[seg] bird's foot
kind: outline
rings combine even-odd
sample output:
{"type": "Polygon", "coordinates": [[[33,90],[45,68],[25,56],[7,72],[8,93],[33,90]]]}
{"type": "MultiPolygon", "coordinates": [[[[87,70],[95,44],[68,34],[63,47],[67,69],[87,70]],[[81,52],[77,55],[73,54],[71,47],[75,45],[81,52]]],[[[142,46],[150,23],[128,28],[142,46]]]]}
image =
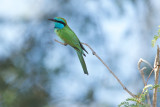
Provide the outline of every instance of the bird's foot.
{"type": "Polygon", "coordinates": [[[62,45],[67,46],[68,44],[67,43],[63,43],[55,39],[55,41],[61,44],[62,45]]]}
{"type": "Polygon", "coordinates": [[[67,43],[63,43],[64,47],[65,46],[69,45],[67,43]]]}

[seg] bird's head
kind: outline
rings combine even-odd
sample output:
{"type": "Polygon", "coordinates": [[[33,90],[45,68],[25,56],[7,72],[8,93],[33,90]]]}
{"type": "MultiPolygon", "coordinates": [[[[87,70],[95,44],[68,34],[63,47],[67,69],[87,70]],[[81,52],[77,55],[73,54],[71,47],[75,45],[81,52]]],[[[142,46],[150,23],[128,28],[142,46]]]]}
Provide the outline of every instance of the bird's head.
{"type": "Polygon", "coordinates": [[[48,19],[48,20],[53,21],[55,26],[54,27],[54,28],[61,29],[67,25],[67,23],[65,19],[60,17],[56,17],[52,19],[48,19]]]}

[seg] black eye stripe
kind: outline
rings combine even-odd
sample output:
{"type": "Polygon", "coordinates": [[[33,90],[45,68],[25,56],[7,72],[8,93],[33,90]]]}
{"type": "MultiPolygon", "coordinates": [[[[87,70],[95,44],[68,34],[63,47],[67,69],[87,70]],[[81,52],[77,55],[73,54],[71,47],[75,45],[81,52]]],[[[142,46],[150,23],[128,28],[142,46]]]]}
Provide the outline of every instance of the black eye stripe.
{"type": "Polygon", "coordinates": [[[61,21],[56,21],[58,20],[54,21],[62,24],[65,26],[67,24],[61,21]]]}

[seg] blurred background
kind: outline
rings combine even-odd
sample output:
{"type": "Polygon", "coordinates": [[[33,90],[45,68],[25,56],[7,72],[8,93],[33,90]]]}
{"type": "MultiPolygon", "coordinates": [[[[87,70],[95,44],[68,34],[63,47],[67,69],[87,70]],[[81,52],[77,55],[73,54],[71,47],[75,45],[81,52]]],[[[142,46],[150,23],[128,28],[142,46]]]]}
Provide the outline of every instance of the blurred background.
{"type": "MultiPolygon", "coordinates": [[[[84,58],[89,72],[88,76],[84,74],[76,53],[70,46],[63,46],[53,40],[56,39],[60,40],[53,31],[54,27],[54,24],[46,19],[57,17],[55,16],[63,17],[67,20],[68,24],[77,35],[81,41],[90,45],[96,52],[108,65],[130,91],[136,94],[140,93],[144,87],[143,82],[137,67],[137,63],[140,58],[145,59],[153,65],[156,52],[156,47],[152,48],[151,45],[151,41],[158,30],[158,25],[160,25],[160,0],[12,0],[0,0],[0,107],[115,107],[126,99],[131,97],[126,91],[125,92],[117,81],[97,58],[93,56],[90,50],[85,46],[86,50],[90,53],[84,58]]],[[[152,74],[148,84],[154,84],[154,75],[152,74]]],[[[147,77],[151,69],[147,66],[147,70],[145,70],[145,76],[147,77]]],[[[160,95],[158,92],[158,106],[160,106],[160,95]]],[[[149,93],[152,101],[152,89],[149,93]]],[[[147,65],[143,64],[142,67],[147,65]]]]}

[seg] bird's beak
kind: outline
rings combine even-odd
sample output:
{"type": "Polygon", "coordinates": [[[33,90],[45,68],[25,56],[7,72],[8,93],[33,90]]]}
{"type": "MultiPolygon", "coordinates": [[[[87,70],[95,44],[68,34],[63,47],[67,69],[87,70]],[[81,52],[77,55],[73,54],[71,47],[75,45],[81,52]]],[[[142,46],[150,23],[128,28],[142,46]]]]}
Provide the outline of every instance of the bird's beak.
{"type": "Polygon", "coordinates": [[[57,20],[53,19],[49,19],[48,20],[56,22],[55,21],[57,20]]]}

